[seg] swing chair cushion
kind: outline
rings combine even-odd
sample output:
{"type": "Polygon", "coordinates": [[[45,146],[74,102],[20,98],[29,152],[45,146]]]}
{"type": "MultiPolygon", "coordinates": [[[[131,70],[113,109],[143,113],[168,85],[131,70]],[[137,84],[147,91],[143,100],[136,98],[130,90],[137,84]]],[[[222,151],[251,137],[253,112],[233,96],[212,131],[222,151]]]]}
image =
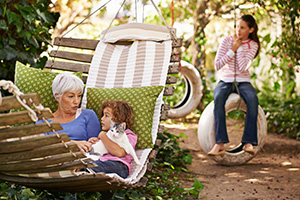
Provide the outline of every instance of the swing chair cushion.
{"type": "Polygon", "coordinates": [[[87,88],[87,108],[92,109],[97,113],[99,113],[103,101],[108,100],[122,100],[128,102],[131,106],[133,110],[134,119],[134,123],[131,129],[138,137],[138,141],[136,147],[138,149],[153,148],[153,144],[151,132],[152,128],[153,117],[156,101],[159,95],[162,91],[164,87],[162,86],[144,86],[146,87],[124,88],[87,88]]]}
{"type": "MultiPolygon", "coordinates": [[[[58,73],[49,72],[41,70],[42,69],[32,68],[21,63],[17,61],[16,63],[15,70],[15,84],[24,94],[29,93],[37,93],[40,97],[43,103],[44,107],[46,107],[50,108],[52,112],[56,111],[57,109],[57,102],[54,97],[52,91],[52,83],[54,79],[58,73]]],[[[80,79],[82,76],[82,72],[75,72],[74,74],[78,76],[80,79]]]]}
{"type": "Polygon", "coordinates": [[[170,40],[171,38],[170,32],[167,27],[163,26],[149,24],[139,23],[129,23],[127,24],[121,25],[114,27],[108,28],[110,29],[105,30],[101,33],[100,40],[104,40],[102,41],[110,43],[114,43],[117,41],[138,40],[159,41],[163,41],[170,40]]]}

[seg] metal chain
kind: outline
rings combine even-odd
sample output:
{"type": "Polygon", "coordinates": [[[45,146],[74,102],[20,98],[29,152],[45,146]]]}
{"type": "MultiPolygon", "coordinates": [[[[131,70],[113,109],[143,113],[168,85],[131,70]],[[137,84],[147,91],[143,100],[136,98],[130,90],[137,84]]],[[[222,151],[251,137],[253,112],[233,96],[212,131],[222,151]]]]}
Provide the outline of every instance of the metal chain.
{"type": "Polygon", "coordinates": [[[86,20],[96,13],[96,12],[100,10],[104,7],[111,1],[113,0],[110,0],[108,1],[97,9],[92,13],[90,14],[86,17],[80,22],[70,30],[63,35],[62,37],[66,36],[66,35],[72,31],[86,20]]]}

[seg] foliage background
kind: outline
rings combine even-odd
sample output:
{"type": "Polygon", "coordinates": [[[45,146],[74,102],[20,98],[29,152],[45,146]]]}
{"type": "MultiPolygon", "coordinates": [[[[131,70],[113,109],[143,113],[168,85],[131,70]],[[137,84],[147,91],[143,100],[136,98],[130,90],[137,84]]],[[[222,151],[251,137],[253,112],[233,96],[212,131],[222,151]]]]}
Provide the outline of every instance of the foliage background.
{"type": "MultiPolygon", "coordinates": [[[[184,38],[184,46],[182,50],[182,58],[191,63],[199,70],[204,87],[203,94],[199,107],[195,112],[197,120],[206,106],[213,100],[212,92],[218,77],[213,68],[213,60],[218,46],[222,37],[233,32],[234,12],[239,16],[245,13],[250,13],[254,15],[259,25],[259,31],[262,48],[260,55],[254,60],[251,70],[251,80],[257,90],[260,104],[267,116],[269,132],[276,132],[300,140],[300,88],[299,83],[300,49],[299,27],[300,1],[269,0],[265,1],[257,0],[192,0],[188,1],[174,0],[174,26],[178,31],[178,35],[184,38]]],[[[102,4],[100,0],[57,0],[52,2],[48,0],[0,0],[0,79],[8,79],[13,80],[15,62],[29,63],[34,67],[43,68],[47,59],[47,53],[51,48],[51,39],[56,36],[60,36],[66,33],[102,4]]],[[[168,183],[171,179],[170,174],[183,170],[190,159],[187,152],[177,149],[176,137],[166,133],[166,141],[173,141],[171,151],[162,145],[160,153],[165,157],[154,164],[161,168],[165,167],[166,171],[159,171],[150,175],[149,187],[139,191],[121,191],[114,196],[117,200],[118,196],[135,199],[139,199],[146,194],[165,198],[179,194],[180,187],[173,187],[168,183]],[[160,183],[155,181],[157,176],[164,177],[160,183]],[[178,152],[173,156],[172,151],[178,152]],[[172,160],[165,160],[166,156],[172,160]]],[[[58,194],[26,188],[13,184],[1,183],[1,199],[8,199],[12,198],[19,199],[67,199],[86,198],[95,199],[100,198],[101,193],[77,194],[58,194]]],[[[122,2],[117,0],[112,6],[104,9],[91,17],[66,36],[95,39],[99,38],[101,31],[106,28],[115,15],[108,12],[116,9],[122,2]]],[[[128,1],[112,24],[116,25],[141,19],[135,13],[140,14],[141,1],[136,8],[132,1],[128,1]]],[[[157,1],[165,19],[171,24],[172,0],[157,1]]],[[[145,23],[164,24],[154,10],[145,10],[145,23]]],[[[201,188],[200,184],[195,181],[195,187],[184,190],[189,192],[182,193],[182,198],[191,195],[196,195],[201,188]]],[[[179,91],[185,89],[180,84],[175,87],[179,91]]],[[[169,98],[168,101],[176,101],[176,99],[169,98]]],[[[148,9],[149,1],[145,1],[148,9]]],[[[166,142],[166,147],[171,145],[166,142]]]]}
{"type": "Polygon", "coordinates": [[[29,63],[32,67],[41,68],[45,65],[47,58],[43,53],[47,50],[51,40],[51,34],[59,17],[59,13],[49,11],[49,7],[52,3],[48,0],[42,0],[38,1],[30,0],[0,0],[0,57],[1,61],[0,66],[0,79],[14,80],[14,70],[16,61],[19,61],[23,63],[29,63]]]}

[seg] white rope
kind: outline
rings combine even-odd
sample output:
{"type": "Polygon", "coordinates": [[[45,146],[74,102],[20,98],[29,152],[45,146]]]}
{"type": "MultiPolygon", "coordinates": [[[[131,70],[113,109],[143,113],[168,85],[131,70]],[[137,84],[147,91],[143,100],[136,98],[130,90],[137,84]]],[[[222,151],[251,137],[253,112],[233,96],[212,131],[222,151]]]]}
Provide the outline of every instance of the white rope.
{"type": "Polygon", "coordinates": [[[145,5],[145,0],[143,0],[143,4],[142,15],[142,23],[144,23],[144,19],[145,19],[144,15],[145,5]]]}
{"type": "Polygon", "coordinates": [[[171,35],[172,39],[176,39],[177,38],[175,33],[173,29],[172,31],[172,29],[167,23],[165,19],[162,15],[159,9],[156,4],[155,4],[153,0],[151,0],[152,5],[153,5],[160,17],[161,18],[168,29],[171,35]]]}
{"type": "Polygon", "coordinates": [[[151,0],[151,2],[156,10],[160,17],[163,21],[168,29],[170,30],[170,28],[166,21],[162,15],[156,4],[155,4],[153,0],[151,0]]]}
{"type": "Polygon", "coordinates": [[[138,16],[136,15],[138,15],[137,12],[137,0],[135,0],[135,11],[136,23],[137,21],[138,16]]]}
{"type": "Polygon", "coordinates": [[[116,18],[124,4],[125,4],[126,0],[124,0],[121,5],[115,16],[110,23],[108,29],[107,27],[107,31],[104,32],[106,33],[104,33],[102,41],[104,41],[104,39],[110,28],[114,20],[115,18],[116,20],[116,18]]]}
{"type": "MultiPolygon", "coordinates": [[[[235,51],[234,60],[234,76],[233,89],[234,91],[234,87],[236,89],[238,94],[240,97],[240,99],[236,110],[239,110],[241,103],[241,95],[238,87],[239,83],[236,80],[236,78],[237,74],[236,76],[237,60],[237,54],[235,51]]],[[[234,23],[235,35],[236,33],[236,17],[237,19],[236,12],[236,0],[234,2],[234,23]]]]}
{"type": "MultiPolygon", "coordinates": [[[[20,97],[20,96],[24,94],[18,89],[16,85],[14,85],[11,81],[1,80],[0,83],[0,87],[1,87],[5,90],[9,90],[7,91],[15,95],[17,100],[28,112],[28,114],[32,120],[32,121],[36,122],[38,119],[38,118],[35,112],[27,105],[26,104],[20,97]]],[[[0,94],[0,106],[2,103],[2,97],[0,94]]]]}

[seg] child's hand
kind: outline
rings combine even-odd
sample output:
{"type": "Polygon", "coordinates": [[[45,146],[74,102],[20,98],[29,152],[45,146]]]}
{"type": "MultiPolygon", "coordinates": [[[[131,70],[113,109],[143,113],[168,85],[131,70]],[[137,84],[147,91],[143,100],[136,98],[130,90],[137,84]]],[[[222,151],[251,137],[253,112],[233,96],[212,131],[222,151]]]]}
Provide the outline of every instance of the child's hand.
{"type": "Polygon", "coordinates": [[[70,141],[76,143],[80,150],[83,154],[89,152],[91,150],[92,144],[90,142],[86,141],[78,141],[72,140],[70,141]]]}
{"type": "Polygon", "coordinates": [[[100,140],[96,137],[92,137],[87,141],[89,142],[93,144],[94,144],[100,140]]]}
{"type": "Polygon", "coordinates": [[[237,37],[236,32],[233,36],[233,40],[232,49],[235,53],[236,52],[238,48],[242,45],[242,39],[237,37]]]}

